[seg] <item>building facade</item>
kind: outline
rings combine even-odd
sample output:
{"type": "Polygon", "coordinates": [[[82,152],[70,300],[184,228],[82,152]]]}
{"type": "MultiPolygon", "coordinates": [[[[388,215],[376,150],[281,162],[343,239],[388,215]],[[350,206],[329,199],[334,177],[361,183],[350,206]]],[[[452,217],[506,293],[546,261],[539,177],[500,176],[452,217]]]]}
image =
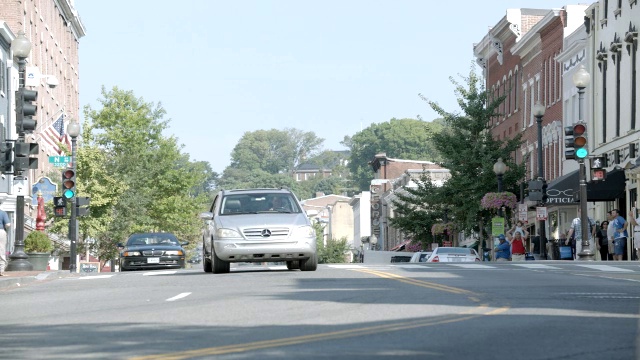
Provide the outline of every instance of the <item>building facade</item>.
{"type": "MultiPolygon", "coordinates": [[[[32,189],[32,185],[45,176],[51,174],[53,169],[49,161],[49,157],[64,154],[60,144],[69,146],[64,135],[69,120],[73,118],[80,121],[79,88],[79,61],[78,52],[80,39],[85,35],[85,29],[75,8],[72,0],[15,0],[0,2],[0,35],[2,47],[0,65],[2,89],[0,89],[0,118],[3,140],[16,140],[14,92],[18,89],[19,79],[17,63],[10,54],[10,44],[19,31],[23,31],[31,44],[31,51],[26,59],[25,88],[38,91],[36,120],[37,126],[33,134],[29,134],[25,141],[39,144],[38,169],[27,170],[28,188],[32,189]]],[[[2,202],[1,208],[8,213],[15,225],[16,195],[13,176],[7,175],[0,180],[0,198],[2,202]]],[[[25,197],[25,225],[27,231],[35,228],[36,202],[36,194],[29,192],[25,197]]],[[[14,238],[10,233],[8,249],[12,249],[14,238]]]]}

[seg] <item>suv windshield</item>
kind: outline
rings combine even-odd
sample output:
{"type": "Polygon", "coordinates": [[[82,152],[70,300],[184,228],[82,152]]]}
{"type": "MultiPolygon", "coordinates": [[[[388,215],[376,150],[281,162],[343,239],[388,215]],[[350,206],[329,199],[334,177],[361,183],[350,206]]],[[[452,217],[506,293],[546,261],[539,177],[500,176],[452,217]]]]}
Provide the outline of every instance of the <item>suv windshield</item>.
{"type": "Polygon", "coordinates": [[[262,192],[258,193],[253,193],[231,194],[224,197],[220,209],[220,214],[223,215],[264,213],[300,213],[301,211],[296,201],[290,194],[278,193],[269,193],[262,192]]]}

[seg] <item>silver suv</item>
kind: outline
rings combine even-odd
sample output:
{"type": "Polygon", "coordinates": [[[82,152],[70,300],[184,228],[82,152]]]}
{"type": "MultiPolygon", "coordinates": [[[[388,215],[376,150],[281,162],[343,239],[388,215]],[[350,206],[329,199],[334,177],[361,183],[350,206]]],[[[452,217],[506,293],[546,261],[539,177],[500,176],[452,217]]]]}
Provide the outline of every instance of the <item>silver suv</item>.
{"type": "Polygon", "coordinates": [[[299,269],[303,271],[315,271],[317,267],[317,259],[315,230],[293,193],[286,188],[280,189],[259,189],[225,190],[220,191],[214,200],[209,212],[202,213],[200,217],[206,222],[203,232],[203,266],[205,272],[228,273],[232,262],[286,262],[288,270],[299,269]]]}

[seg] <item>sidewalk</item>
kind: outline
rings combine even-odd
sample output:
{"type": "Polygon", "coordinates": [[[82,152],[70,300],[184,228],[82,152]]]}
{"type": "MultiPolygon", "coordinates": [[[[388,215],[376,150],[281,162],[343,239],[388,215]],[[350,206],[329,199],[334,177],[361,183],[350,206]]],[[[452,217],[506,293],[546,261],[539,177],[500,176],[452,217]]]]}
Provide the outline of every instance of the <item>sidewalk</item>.
{"type": "Polygon", "coordinates": [[[5,271],[5,276],[0,277],[0,289],[5,289],[10,287],[19,286],[37,281],[49,280],[73,276],[82,276],[78,273],[73,274],[68,270],[49,270],[47,271],[5,271]]]}

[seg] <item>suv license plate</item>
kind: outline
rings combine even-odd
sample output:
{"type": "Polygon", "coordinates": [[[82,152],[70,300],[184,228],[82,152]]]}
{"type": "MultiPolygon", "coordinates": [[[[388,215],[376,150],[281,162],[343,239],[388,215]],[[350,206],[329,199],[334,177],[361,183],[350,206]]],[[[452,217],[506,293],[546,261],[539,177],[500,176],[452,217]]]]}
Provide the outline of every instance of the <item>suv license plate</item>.
{"type": "Polygon", "coordinates": [[[154,258],[147,258],[147,263],[158,263],[160,262],[160,258],[156,257],[152,257],[154,258]]]}
{"type": "Polygon", "coordinates": [[[462,262],[462,258],[456,257],[455,257],[451,259],[453,263],[454,262],[462,262]]]}

